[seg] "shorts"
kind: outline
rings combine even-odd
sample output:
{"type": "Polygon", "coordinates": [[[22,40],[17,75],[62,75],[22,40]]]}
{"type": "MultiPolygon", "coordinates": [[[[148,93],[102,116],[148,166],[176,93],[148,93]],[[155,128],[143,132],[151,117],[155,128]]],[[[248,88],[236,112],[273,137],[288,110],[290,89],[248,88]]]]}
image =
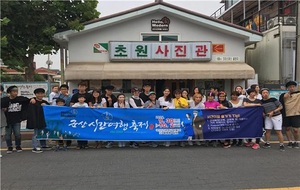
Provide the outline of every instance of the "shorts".
{"type": "Polygon", "coordinates": [[[282,130],[282,115],[280,114],[281,115],[274,116],[270,118],[271,117],[265,117],[265,129],[270,130],[272,130],[274,126],[274,130],[282,130]]]}
{"type": "Polygon", "coordinates": [[[300,126],[300,115],[296,115],[298,116],[294,116],[284,117],[283,120],[283,126],[286,127],[290,127],[299,128],[300,126]]]}

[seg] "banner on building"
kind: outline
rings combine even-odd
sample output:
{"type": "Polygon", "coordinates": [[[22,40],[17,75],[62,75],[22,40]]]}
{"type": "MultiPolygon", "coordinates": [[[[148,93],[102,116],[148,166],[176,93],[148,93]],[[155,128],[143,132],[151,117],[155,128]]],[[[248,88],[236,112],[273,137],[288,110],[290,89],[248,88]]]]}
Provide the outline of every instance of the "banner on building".
{"type": "Polygon", "coordinates": [[[118,141],[173,141],[193,139],[217,139],[240,138],[248,138],[261,137],[263,120],[262,113],[262,107],[242,108],[238,108],[222,110],[203,110],[181,109],[171,109],[167,110],[157,109],[126,109],[106,108],[102,109],[62,107],[56,106],[44,106],[44,111],[47,127],[44,131],[43,129],[38,136],[39,139],[64,139],[118,141]]]}

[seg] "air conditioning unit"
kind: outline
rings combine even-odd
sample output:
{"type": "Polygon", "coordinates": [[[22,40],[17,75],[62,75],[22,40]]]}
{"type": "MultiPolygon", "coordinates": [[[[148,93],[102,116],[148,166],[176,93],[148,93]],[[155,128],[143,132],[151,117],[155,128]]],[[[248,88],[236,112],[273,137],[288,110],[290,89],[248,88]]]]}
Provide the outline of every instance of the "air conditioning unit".
{"type": "Polygon", "coordinates": [[[284,25],[296,25],[296,17],[284,17],[284,25]]]}
{"type": "Polygon", "coordinates": [[[271,18],[271,19],[267,21],[267,28],[268,30],[278,25],[279,23],[280,20],[281,22],[281,18],[278,19],[278,17],[273,17],[275,18],[271,18]]]}

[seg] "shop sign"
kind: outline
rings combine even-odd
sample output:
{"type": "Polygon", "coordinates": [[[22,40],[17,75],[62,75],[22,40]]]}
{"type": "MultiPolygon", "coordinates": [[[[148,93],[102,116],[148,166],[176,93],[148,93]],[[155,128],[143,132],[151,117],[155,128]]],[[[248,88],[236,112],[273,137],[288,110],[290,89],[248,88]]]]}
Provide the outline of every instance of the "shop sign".
{"type": "Polygon", "coordinates": [[[161,19],[152,19],[151,22],[151,30],[154,31],[169,31],[169,29],[170,19],[168,17],[164,17],[161,19]]]}
{"type": "Polygon", "coordinates": [[[108,43],[95,43],[93,49],[95,54],[96,53],[107,53],[108,51],[108,43]]]}
{"type": "Polygon", "coordinates": [[[162,42],[153,43],[145,42],[110,42],[110,60],[113,61],[174,61],[210,61],[212,56],[212,42],[203,41],[201,42],[174,42],[170,43],[162,42]]]}

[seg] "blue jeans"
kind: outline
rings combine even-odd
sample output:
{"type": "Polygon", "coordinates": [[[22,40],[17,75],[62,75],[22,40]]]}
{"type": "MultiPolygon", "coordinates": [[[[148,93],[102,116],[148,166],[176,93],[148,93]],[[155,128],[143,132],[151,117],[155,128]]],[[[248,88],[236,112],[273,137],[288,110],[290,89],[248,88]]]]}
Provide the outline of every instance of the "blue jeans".
{"type": "MultiPolygon", "coordinates": [[[[34,149],[38,148],[39,147],[39,143],[36,137],[37,137],[38,134],[42,132],[41,131],[44,129],[34,129],[34,132],[32,138],[32,144],[34,149]]],[[[46,140],[40,140],[40,144],[42,147],[46,147],[46,140]]]]}
{"type": "Polygon", "coordinates": [[[7,147],[12,147],[12,132],[14,133],[15,141],[15,143],[16,147],[21,146],[21,136],[20,131],[21,123],[16,123],[12,124],[8,124],[6,127],[6,130],[5,135],[7,147]]]}

